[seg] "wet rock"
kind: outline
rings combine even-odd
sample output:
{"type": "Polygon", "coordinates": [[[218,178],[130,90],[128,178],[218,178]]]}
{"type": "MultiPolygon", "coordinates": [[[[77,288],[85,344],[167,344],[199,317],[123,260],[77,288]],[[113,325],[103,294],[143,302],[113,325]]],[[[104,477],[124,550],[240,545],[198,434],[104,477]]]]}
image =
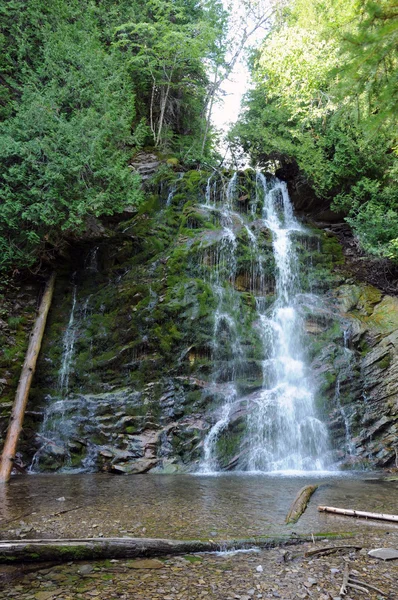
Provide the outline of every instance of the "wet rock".
{"type": "Polygon", "coordinates": [[[93,572],[94,570],[94,566],[91,564],[86,564],[79,567],[78,572],[81,575],[87,575],[93,572]]]}
{"type": "Polygon", "coordinates": [[[398,559],[398,550],[391,548],[377,548],[379,549],[375,549],[368,552],[369,556],[383,560],[383,561],[396,560],[398,559]]]}
{"type": "Polygon", "coordinates": [[[146,473],[151,469],[155,467],[158,461],[157,459],[138,459],[132,462],[120,463],[122,464],[116,463],[111,465],[111,471],[122,474],[135,474],[146,473]]]}

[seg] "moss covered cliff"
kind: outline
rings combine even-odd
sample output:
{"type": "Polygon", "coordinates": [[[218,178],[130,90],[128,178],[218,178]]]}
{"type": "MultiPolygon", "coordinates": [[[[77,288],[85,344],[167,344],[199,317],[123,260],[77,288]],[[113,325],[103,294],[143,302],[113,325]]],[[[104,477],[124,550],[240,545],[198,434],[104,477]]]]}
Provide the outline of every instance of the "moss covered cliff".
{"type": "MultiPolygon", "coordinates": [[[[230,227],[235,241],[233,276],[228,276],[229,260],[225,252],[220,201],[232,174],[213,174],[197,171],[175,173],[171,167],[159,170],[148,187],[146,201],[137,212],[106,223],[90,238],[76,242],[59,267],[55,294],[32,392],[21,448],[26,464],[34,459],[35,469],[56,470],[64,467],[128,472],[196,470],[203,456],[204,439],[219,416],[226,388],[233,374],[238,392],[228,423],[217,440],[218,466],[225,469],[247,468],[247,417],[263,383],[264,346],[259,328],[256,300],[261,292],[265,306],[272,306],[275,290],[274,271],[275,267],[270,234],[261,217],[262,206],[253,171],[238,172],[230,227]],[[241,355],[238,361],[227,323],[218,330],[216,348],[214,339],[215,315],[220,304],[220,292],[235,326],[241,355]],[[67,380],[59,376],[67,368],[67,380]]],[[[391,465],[395,461],[398,413],[396,384],[397,378],[398,300],[354,279],[347,270],[341,246],[332,233],[307,226],[294,240],[299,255],[302,296],[299,310],[305,325],[307,361],[316,390],[318,414],[330,426],[330,463],[356,467],[391,465]]],[[[7,370],[7,393],[0,407],[6,417],[26,342],[26,329],[12,317],[1,366],[7,370]],[[10,356],[13,338],[17,355],[10,356]]],[[[35,289],[26,289],[21,294],[30,293],[28,309],[23,308],[23,323],[30,323],[35,289]]]]}

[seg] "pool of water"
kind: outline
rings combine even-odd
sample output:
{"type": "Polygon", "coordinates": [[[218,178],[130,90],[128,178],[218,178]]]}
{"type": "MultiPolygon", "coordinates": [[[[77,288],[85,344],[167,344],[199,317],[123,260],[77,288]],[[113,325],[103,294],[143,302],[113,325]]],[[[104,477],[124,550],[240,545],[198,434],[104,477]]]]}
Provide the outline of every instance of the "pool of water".
{"type": "Polygon", "coordinates": [[[357,519],[318,512],[317,505],[323,505],[394,514],[398,514],[398,482],[387,482],[372,474],[309,474],[300,477],[291,475],[278,475],[242,474],[224,474],[219,476],[161,475],[114,476],[103,474],[49,475],[15,476],[9,486],[0,486],[0,534],[3,539],[15,536],[15,530],[27,529],[26,537],[130,536],[179,538],[183,539],[204,538],[218,539],[295,533],[302,534],[356,531],[365,528],[398,529],[394,523],[357,519]],[[285,526],[284,521],[290,506],[300,488],[309,483],[323,484],[313,496],[307,510],[295,526],[285,526]]]}

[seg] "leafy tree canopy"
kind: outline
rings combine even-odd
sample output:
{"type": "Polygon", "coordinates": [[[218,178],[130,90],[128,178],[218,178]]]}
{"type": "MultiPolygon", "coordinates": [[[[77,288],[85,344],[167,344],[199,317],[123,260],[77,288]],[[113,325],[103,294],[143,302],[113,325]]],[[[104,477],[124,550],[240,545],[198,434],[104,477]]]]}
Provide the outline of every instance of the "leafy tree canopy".
{"type": "Polygon", "coordinates": [[[251,156],[254,163],[263,163],[269,160],[295,160],[319,197],[330,199],[335,209],[343,210],[365,249],[373,254],[398,259],[398,167],[397,144],[398,88],[398,9],[395,0],[354,0],[348,3],[344,0],[292,0],[278,16],[260,50],[252,59],[252,70],[255,87],[248,93],[241,120],[231,133],[232,143],[238,141],[251,156]]]}

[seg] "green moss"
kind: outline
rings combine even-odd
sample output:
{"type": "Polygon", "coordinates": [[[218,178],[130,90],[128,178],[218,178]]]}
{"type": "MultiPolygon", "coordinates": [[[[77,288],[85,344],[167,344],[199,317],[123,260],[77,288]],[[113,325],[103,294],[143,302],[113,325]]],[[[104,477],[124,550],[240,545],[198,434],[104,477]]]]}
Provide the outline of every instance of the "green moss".
{"type": "Polygon", "coordinates": [[[376,365],[377,367],[383,370],[388,368],[391,365],[392,359],[389,353],[377,362],[376,365]]]}
{"type": "Polygon", "coordinates": [[[201,557],[193,555],[185,555],[183,558],[187,561],[192,564],[199,563],[203,562],[203,559],[201,557]]]}

